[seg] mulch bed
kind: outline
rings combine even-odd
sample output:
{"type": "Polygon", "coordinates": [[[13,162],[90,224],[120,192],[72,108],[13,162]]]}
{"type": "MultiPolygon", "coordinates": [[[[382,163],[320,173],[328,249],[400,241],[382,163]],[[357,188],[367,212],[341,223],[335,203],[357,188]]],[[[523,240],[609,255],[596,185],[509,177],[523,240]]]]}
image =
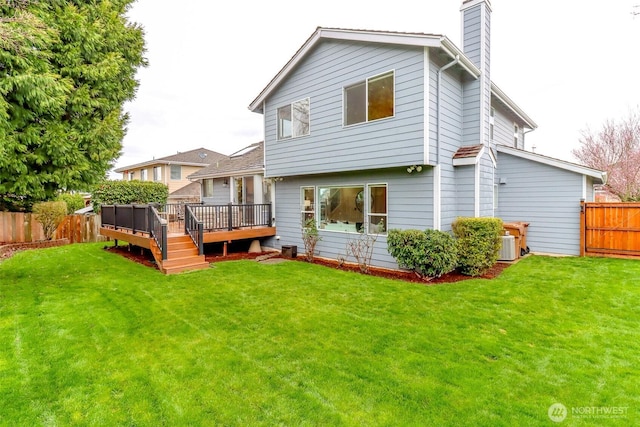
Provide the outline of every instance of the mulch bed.
{"type": "Polygon", "coordinates": [[[16,252],[24,250],[33,249],[37,249],[53,247],[59,246],[66,245],[70,243],[69,239],[58,239],[54,240],[49,240],[32,242],[14,243],[4,243],[0,242],[0,259],[4,259],[13,256],[16,252]]]}
{"type": "MultiPolygon", "coordinates": [[[[426,279],[418,277],[415,273],[407,271],[399,271],[369,267],[368,275],[428,285],[446,283],[451,283],[470,279],[472,278],[455,271],[442,276],[440,278],[426,279]]],[[[136,247],[120,246],[116,247],[112,246],[106,246],[105,249],[119,254],[134,261],[150,267],[157,268],[156,264],[150,251],[136,247]]],[[[239,251],[237,252],[229,252],[225,257],[220,253],[205,253],[205,261],[211,263],[226,261],[252,259],[271,254],[273,252],[249,253],[245,251],[239,251]]],[[[346,271],[360,272],[359,266],[351,264],[344,264],[340,265],[338,261],[316,258],[312,263],[346,271]]],[[[494,265],[488,272],[479,277],[485,279],[492,279],[499,276],[503,270],[511,264],[499,262],[494,265]]],[[[309,262],[303,257],[297,257],[292,261],[303,262],[309,262]]],[[[278,254],[276,257],[281,258],[278,254]]]]}

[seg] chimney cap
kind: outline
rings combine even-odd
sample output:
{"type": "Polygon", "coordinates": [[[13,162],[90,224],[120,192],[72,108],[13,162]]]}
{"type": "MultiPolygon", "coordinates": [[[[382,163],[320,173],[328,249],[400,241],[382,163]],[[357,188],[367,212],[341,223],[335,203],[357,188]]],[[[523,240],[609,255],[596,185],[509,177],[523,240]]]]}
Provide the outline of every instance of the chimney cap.
{"type": "Polygon", "coordinates": [[[472,7],[480,4],[485,3],[489,10],[491,11],[492,9],[491,5],[490,0],[463,0],[462,5],[460,10],[462,11],[472,7]]]}

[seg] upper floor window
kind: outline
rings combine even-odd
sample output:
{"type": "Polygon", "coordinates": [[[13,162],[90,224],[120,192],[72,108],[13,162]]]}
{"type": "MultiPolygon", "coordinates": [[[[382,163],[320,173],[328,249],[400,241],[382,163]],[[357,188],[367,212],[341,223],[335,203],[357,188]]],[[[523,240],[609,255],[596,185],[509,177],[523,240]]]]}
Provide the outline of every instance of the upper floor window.
{"type": "Polygon", "coordinates": [[[306,98],[295,102],[291,104],[278,108],[277,115],[278,139],[285,139],[309,135],[310,98],[306,98]]]}
{"type": "Polygon", "coordinates": [[[130,181],[134,180],[135,173],[133,172],[128,172],[128,180],[130,181]]]}
{"type": "Polygon", "coordinates": [[[349,125],[376,120],[394,116],[394,72],[391,71],[386,73],[371,77],[366,80],[344,88],[344,124],[349,125]]]}
{"type": "Polygon", "coordinates": [[[153,177],[154,181],[161,181],[162,179],[162,167],[161,167],[158,166],[153,168],[153,177]]]}
{"type": "Polygon", "coordinates": [[[514,124],[514,147],[517,148],[518,148],[519,134],[519,126],[516,124],[514,124]]]}
{"type": "Polygon", "coordinates": [[[141,181],[146,181],[147,179],[147,169],[141,169],[140,174],[141,178],[141,181]]]}
{"type": "Polygon", "coordinates": [[[180,180],[181,178],[181,165],[171,165],[170,168],[170,176],[172,180],[180,180]]]}

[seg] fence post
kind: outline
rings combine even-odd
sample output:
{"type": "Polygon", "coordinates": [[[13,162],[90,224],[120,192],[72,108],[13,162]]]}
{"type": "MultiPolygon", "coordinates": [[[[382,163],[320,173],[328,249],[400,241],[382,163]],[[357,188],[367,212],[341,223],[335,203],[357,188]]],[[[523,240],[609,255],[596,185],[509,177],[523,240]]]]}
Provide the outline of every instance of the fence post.
{"type": "Polygon", "coordinates": [[[585,252],[586,236],[585,237],[586,229],[586,204],[584,199],[581,199],[580,204],[580,256],[583,257],[585,256],[585,252]]]}

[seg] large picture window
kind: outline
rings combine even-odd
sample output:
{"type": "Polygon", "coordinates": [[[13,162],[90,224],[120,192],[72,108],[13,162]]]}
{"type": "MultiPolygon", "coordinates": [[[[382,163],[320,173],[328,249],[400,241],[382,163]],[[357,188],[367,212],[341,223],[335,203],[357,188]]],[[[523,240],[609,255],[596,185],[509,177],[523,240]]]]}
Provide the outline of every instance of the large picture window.
{"type": "Polygon", "coordinates": [[[338,231],[359,232],[363,230],[364,221],[363,204],[362,205],[364,186],[352,186],[350,187],[320,187],[318,191],[319,196],[320,208],[319,214],[320,220],[319,229],[338,231]]]}
{"type": "Polygon", "coordinates": [[[315,219],[318,229],[331,231],[356,232],[374,234],[386,234],[388,221],[387,184],[370,184],[366,186],[340,186],[312,187],[301,187],[301,214],[303,228],[309,219],[315,219]]]}
{"type": "Polygon", "coordinates": [[[307,98],[279,108],[277,111],[278,124],[278,139],[286,139],[309,135],[310,98],[307,98]]]}
{"type": "Polygon", "coordinates": [[[394,116],[394,72],[391,71],[386,73],[369,78],[363,82],[360,82],[344,88],[344,121],[345,125],[349,125],[376,120],[394,116]]]}

